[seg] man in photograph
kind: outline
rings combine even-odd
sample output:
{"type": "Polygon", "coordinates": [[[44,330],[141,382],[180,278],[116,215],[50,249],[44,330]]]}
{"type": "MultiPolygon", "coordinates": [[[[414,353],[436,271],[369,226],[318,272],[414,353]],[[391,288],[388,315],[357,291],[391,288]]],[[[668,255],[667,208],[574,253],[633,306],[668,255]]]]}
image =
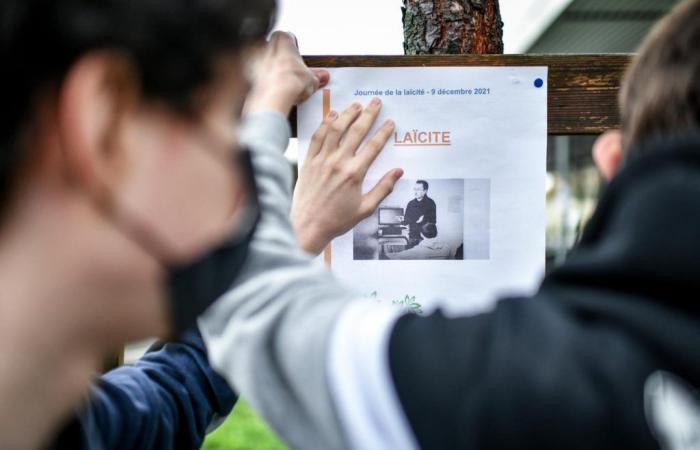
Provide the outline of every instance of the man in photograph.
{"type": "Polygon", "coordinates": [[[408,225],[409,229],[409,242],[407,248],[412,248],[422,241],[421,230],[422,226],[429,223],[436,224],[436,205],[434,200],[427,196],[429,186],[428,182],[423,180],[417,180],[414,189],[415,198],[408,203],[405,210],[405,214],[402,220],[402,225],[408,225]]]}

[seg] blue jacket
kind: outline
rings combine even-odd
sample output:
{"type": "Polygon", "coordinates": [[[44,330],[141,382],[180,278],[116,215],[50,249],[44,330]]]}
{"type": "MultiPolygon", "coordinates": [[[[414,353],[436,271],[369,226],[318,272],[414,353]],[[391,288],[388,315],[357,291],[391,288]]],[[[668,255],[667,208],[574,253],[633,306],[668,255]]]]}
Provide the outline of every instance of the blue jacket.
{"type": "Polygon", "coordinates": [[[165,344],[161,349],[149,352],[132,366],[125,366],[115,369],[100,377],[93,388],[88,403],[61,434],[53,448],[76,450],[142,450],[199,449],[210,426],[230,413],[236,401],[236,396],[224,380],[215,373],[209,364],[205,347],[199,332],[195,330],[187,333],[179,341],[165,344]]]}

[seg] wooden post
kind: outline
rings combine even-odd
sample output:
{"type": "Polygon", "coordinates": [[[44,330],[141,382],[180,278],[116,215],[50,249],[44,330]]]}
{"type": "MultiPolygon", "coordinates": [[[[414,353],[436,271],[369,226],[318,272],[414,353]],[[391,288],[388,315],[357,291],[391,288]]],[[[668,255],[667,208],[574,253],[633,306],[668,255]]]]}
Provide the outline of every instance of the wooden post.
{"type": "Polygon", "coordinates": [[[435,54],[503,54],[503,27],[498,0],[403,0],[404,51],[406,55],[435,54]]]}

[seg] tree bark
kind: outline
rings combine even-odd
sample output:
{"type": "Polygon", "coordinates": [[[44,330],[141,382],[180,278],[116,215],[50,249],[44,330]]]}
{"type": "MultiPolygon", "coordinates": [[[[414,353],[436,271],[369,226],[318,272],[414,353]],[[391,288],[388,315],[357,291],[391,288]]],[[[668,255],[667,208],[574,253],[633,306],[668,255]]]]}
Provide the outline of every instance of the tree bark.
{"type": "Polygon", "coordinates": [[[503,27],[498,0],[403,0],[404,49],[405,55],[432,54],[503,54],[503,27]]]}

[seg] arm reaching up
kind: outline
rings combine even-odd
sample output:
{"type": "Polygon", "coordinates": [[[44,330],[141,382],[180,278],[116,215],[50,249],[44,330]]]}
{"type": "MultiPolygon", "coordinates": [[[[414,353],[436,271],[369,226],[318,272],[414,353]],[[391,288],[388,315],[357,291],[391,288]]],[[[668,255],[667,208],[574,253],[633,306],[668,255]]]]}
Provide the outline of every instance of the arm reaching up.
{"type": "MultiPolygon", "coordinates": [[[[328,346],[341,312],[350,304],[369,304],[361,296],[337,282],[329,271],[314,264],[309,254],[298,249],[289,214],[292,194],[290,168],[283,155],[290,132],[286,120],[280,113],[256,113],[247,118],[243,143],[252,150],[262,212],[259,227],[251,246],[249,262],[232,289],[207,312],[199,322],[209,347],[211,362],[255,408],[273,425],[280,435],[295,448],[344,449],[348,446],[327,378],[328,346]]],[[[317,147],[312,151],[319,155],[328,136],[337,139],[333,124],[340,123],[345,129],[337,128],[341,136],[355,123],[361,111],[352,106],[337,117],[332,115],[325,120],[315,140],[317,147]]],[[[363,197],[360,192],[361,179],[353,184],[338,171],[331,171],[326,180],[336,190],[353,190],[357,192],[354,203],[358,207],[368,201],[382,201],[379,188],[363,197]]],[[[313,250],[322,248],[338,229],[338,224],[352,225],[346,217],[327,221],[313,240],[313,250]]],[[[380,147],[366,151],[376,156],[391,132],[392,124],[385,124],[371,140],[380,147]]],[[[381,107],[375,103],[365,110],[368,117],[359,127],[359,132],[367,133],[381,107]]],[[[379,321],[395,321],[402,312],[389,306],[379,321]]],[[[304,194],[318,198],[324,195],[314,182],[304,194]]],[[[325,201],[338,201],[343,198],[330,194],[325,201]]]]}
{"type": "MultiPolygon", "coordinates": [[[[391,191],[395,182],[403,173],[399,170],[390,171],[367,195],[361,192],[364,175],[393,132],[393,122],[386,122],[365,145],[361,145],[375,121],[382,104],[377,101],[364,108],[355,104],[340,114],[333,113],[326,117],[315,135],[295,193],[294,227],[289,219],[292,196],[290,167],[283,155],[290,133],[286,118],[287,107],[273,106],[251,108],[245,122],[242,143],[252,151],[261,208],[261,216],[257,232],[251,245],[249,261],[232,289],[201,318],[200,325],[209,349],[212,363],[293,448],[345,449],[351,446],[341,423],[345,413],[336,409],[334,398],[337,387],[328,380],[329,346],[340,315],[351,304],[368,305],[367,301],[347,287],[340,285],[326,269],[313,264],[311,256],[298,248],[294,228],[298,230],[303,249],[316,254],[334,237],[348,230],[358,221],[370,214],[391,191]],[[325,205],[322,213],[313,205],[325,205]]],[[[370,325],[381,331],[384,323],[393,323],[402,312],[388,306],[370,325]]],[[[388,369],[380,364],[378,351],[376,369],[388,380],[388,369]]],[[[288,43],[276,47],[287,52],[297,51],[288,43]]],[[[265,91],[265,86],[253,88],[253,96],[265,91]]],[[[393,410],[400,412],[399,402],[393,399],[393,410]]],[[[254,97],[248,105],[261,105],[254,97]]],[[[275,64],[276,58],[268,58],[268,64],[275,64]]],[[[296,59],[287,56],[283,58],[288,62],[296,59]]],[[[382,348],[388,346],[388,335],[382,348]]],[[[303,64],[297,54],[297,64],[303,64]]],[[[397,448],[411,448],[400,444],[397,448]]],[[[304,73],[294,68],[293,73],[304,73]]]]}

